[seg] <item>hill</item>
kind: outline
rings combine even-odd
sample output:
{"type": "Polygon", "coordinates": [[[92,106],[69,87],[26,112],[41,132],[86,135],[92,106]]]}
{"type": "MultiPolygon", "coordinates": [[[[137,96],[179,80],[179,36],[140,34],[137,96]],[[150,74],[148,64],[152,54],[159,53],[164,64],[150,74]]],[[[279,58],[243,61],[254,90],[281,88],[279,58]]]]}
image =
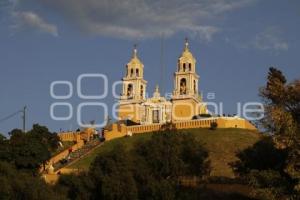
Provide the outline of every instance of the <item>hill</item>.
{"type": "MultiPolygon", "coordinates": [[[[234,177],[233,173],[228,163],[232,162],[236,160],[235,153],[252,145],[258,140],[260,136],[258,132],[256,131],[241,129],[223,129],[211,130],[203,128],[198,129],[187,129],[182,131],[195,135],[200,144],[203,144],[207,149],[209,153],[209,158],[211,162],[212,169],[211,176],[217,176],[234,177]]],[[[125,145],[126,148],[130,149],[135,143],[140,141],[149,139],[153,133],[145,133],[141,134],[137,134],[131,137],[127,137],[121,138],[106,142],[102,145],[89,154],[73,163],[69,166],[67,168],[83,170],[87,170],[97,155],[111,150],[115,146],[121,143],[125,145]]]]}

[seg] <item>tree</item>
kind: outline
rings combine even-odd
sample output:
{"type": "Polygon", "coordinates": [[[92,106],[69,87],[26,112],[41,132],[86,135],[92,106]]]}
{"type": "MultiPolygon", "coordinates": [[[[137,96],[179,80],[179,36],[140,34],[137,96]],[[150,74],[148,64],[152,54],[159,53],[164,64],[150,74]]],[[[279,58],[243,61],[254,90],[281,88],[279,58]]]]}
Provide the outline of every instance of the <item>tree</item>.
{"type": "Polygon", "coordinates": [[[270,136],[266,136],[252,146],[242,151],[237,153],[239,160],[231,164],[235,173],[244,179],[251,186],[256,189],[253,192],[256,198],[261,199],[281,199],[284,195],[291,194],[291,190],[293,189],[293,185],[291,181],[285,172],[286,162],[288,154],[287,149],[278,149],[270,136]]]}
{"type": "Polygon", "coordinates": [[[283,143],[285,145],[290,146],[299,139],[300,129],[299,130],[300,92],[300,84],[298,80],[289,84],[286,83],[286,79],[280,70],[272,67],[269,70],[267,83],[265,87],[261,88],[260,95],[263,98],[265,110],[266,111],[265,116],[262,121],[262,125],[270,132],[274,134],[278,139],[278,141],[283,143]]]}
{"type": "Polygon", "coordinates": [[[290,199],[292,198],[287,198],[287,196],[291,196],[292,185],[289,179],[281,174],[279,171],[273,170],[251,170],[249,174],[247,174],[247,176],[248,182],[251,187],[255,188],[252,192],[254,196],[258,199],[274,200],[283,199],[290,199]]]}
{"type": "Polygon", "coordinates": [[[0,133],[0,142],[7,140],[7,139],[4,135],[0,133]]]}
{"type": "Polygon", "coordinates": [[[28,136],[29,135],[36,138],[47,147],[50,152],[55,152],[59,145],[59,138],[57,134],[55,133],[51,133],[48,129],[48,128],[44,126],[40,126],[39,124],[34,124],[32,129],[28,132],[28,136]]]}
{"type": "Polygon", "coordinates": [[[175,131],[166,131],[164,132],[160,132],[152,136],[151,140],[142,143],[136,147],[137,154],[143,158],[151,169],[153,174],[157,177],[165,179],[172,179],[177,180],[178,176],[189,175],[197,175],[201,176],[207,172],[207,163],[206,158],[208,157],[208,153],[204,149],[195,139],[194,135],[183,133],[179,133],[175,131]]]}
{"type": "Polygon", "coordinates": [[[51,156],[50,152],[43,142],[43,140],[35,135],[31,133],[24,133],[20,130],[13,130],[11,135],[10,142],[12,158],[12,161],[18,169],[23,169],[31,171],[35,173],[37,172],[41,165],[45,163],[51,156]]]}
{"type": "Polygon", "coordinates": [[[0,192],[0,199],[23,199],[38,200],[42,199],[46,200],[65,199],[64,196],[57,193],[48,185],[44,181],[38,177],[32,176],[31,174],[25,173],[16,169],[13,165],[6,162],[0,162],[0,179],[1,183],[0,192]]]}
{"type": "Polygon", "coordinates": [[[300,131],[299,127],[300,103],[300,86],[299,79],[289,84],[281,71],[275,68],[271,67],[268,74],[266,86],[260,89],[260,95],[264,101],[265,115],[261,122],[265,130],[270,133],[272,138],[266,138],[256,144],[251,148],[237,154],[240,159],[234,166],[236,172],[245,177],[247,177],[250,184],[257,188],[258,196],[262,197],[267,196],[277,198],[281,195],[287,195],[293,198],[300,198],[300,131]],[[277,182],[282,182],[279,187],[277,182]]]}
{"type": "Polygon", "coordinates": [[[266,136],[252,146],[247,148],[244,150],[237,153],[239,160],[231,164],[235,172],[239,175],[244,175],[248,173],[252,170],[274,170],[282,172],[284,171],[285,164],[287,156],[287,150],[281,149],[276,148],[272,138],[268,136],[266,136]]]}
{"type": "Polygon", "coordinates": [[[207,161],[208,153],[196,139],[193,135],[185,133],[180,133],[174,130],[167,130],[152,134],[151,140],[136,144],[133,151],[135,156],[134,157],[135,168],[134,169],[134,176],[137,184],[139,195],[139,199],[174,199],[176,195],[176,192],[179,179],[184,176],[197,176],[201,178],[204,175],[209,173],[209,162],[207,161]]]}
{"type": "Polygon", "coordinates": [[[116,199],[132,200],[137,199],[137,192],[136,183],[133,176],[133,163],[131,160],[130,154],[125,150],[124,146],[120,145],[114,148],[111,152],[97,156],[95,160],[92,164],[90,168],[90,176],[94,182],[95,187],[96,185],[95,192],[96,198],[107,199],[109,200],[116,199]]]}
{"type": "Polygon", "coordinates": [[[18,169],[24,169],[36,173],[42,164],[46,165],[44,164],[51,158],[51,153],[55,151],[58,147],[58,143],[59,139],[57,134],[49,132],[49,131],[45,126],[41,126],[37,124],[34,124],[32,129],[26,133],[19,129],[12,130],[9,134],[11,136],[9,140],[4,140],[3,137],[0,141],[1,144],[0,149],[0,159],[13,163],[18,169]]]}
{"type": "Polygon", "coordinates": [[[85,173],[81,173],[76,175],[69,174],[71,175],[61,175],[58,182],[55,187],[55,188],[58,192],[66,195],[69,199],[76,200],[85,200],[92,199],[93,195],[94,185],[90,177],[85,173]]]}
{"type": "MultiPolygon", "coordinates": [[[[141,141],[133,146],[129,149],[121,144],[116,146],[110,151],[98,155],[90,167],[89,176],[93,183],[92,191],[93,198],[108,199],[175,199],[178,186],[179,178],[183,176],[197,176],[201,178],[204,175],[209,173],[208,153],[196,139],[193,135],[185,133],[180,133],[174,130],[167,129],[158,133],[154,133],[149,140],[141,141]]],[[[77,190],[72,193],[76,194],[82,190],[77,190]]],[[[82,188],[78,182],[79,188],[82,188]]]]}
{"type": "Polygon", "coordinates": [[[10,152],[10,147],[9,140],[1,134],[0,135],[0,161],[5,161],[10,162],[12,158],[11,151],[10,152]]]}

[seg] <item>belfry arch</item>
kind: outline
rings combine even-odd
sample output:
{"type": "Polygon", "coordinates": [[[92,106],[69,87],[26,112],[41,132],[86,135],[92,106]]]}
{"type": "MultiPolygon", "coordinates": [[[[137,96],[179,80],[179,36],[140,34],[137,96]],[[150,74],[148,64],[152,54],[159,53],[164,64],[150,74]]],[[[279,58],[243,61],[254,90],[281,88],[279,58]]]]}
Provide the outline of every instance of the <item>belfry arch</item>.
{"type": "Polygon", "coordinates": [[[128,84],[127,89],[127,95],[128,97],[132,96],[133,89],[133,85],[132,84],[128,84]]]}
{"type": "Polygon", "coordinates": [[[185,78],[182,78],[180,81],[180,95],[182,95],[186,94],[186,83],[187,83],[185,78]]]}

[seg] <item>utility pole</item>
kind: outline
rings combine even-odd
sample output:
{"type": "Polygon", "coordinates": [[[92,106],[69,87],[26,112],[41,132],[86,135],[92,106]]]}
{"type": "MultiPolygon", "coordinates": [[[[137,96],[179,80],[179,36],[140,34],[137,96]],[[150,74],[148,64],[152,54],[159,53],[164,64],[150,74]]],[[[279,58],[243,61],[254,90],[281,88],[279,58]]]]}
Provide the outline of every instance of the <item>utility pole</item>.
{"type": "Polygon", "coordinates": [[[25,134],[26,130],[26,108],[28,107],[24,106],[22,111],[20,111],[24,114],[22,115],[23,123],[23,131],[25,134]]]}

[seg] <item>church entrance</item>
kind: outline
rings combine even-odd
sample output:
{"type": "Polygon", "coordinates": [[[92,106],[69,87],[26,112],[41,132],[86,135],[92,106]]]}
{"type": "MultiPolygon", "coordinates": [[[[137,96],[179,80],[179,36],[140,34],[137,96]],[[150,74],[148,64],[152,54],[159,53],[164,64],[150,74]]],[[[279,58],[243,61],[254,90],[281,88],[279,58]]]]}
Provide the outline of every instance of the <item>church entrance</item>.
{"type": "Polygon", "coordinates": [[[152,117],[153,115],[153,123],[159,123],[160,122],[159,119],[159,110],[153,110],[152,117]]]}

